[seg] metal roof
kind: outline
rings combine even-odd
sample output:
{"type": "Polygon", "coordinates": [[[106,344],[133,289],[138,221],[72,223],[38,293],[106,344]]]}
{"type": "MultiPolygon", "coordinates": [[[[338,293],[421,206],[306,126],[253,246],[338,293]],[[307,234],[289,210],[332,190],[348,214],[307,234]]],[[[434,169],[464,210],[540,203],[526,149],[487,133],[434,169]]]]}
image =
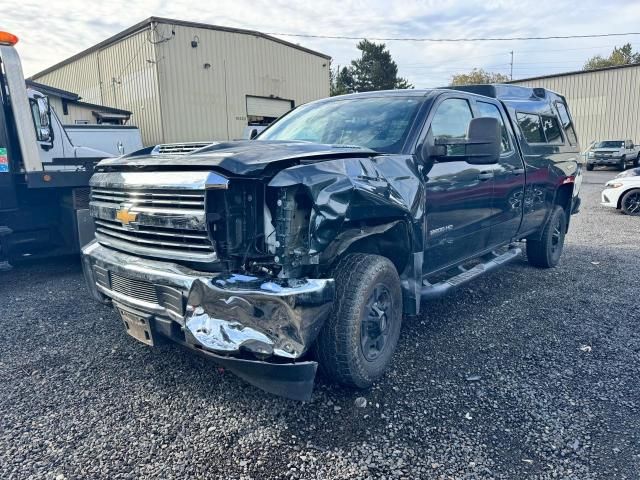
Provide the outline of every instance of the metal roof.
{"type": "Polygon", "coordinates": [[[640,67],[640,62],[635,64],[630,64],[613,66],[587,70],[583,70],[571,71],[554,74],[545,75],[525,78],[513,80],[505,82],[509,84],[522,82],[536,80],[559,77],[576,75],[604,71],[612,70],[635,67],[640,67]]]}
{"type": "Polygon", "coordinates": [[[242,29],[174,19],[152,16],[91,47],[80,52],[52,66],[29,77],[29,80],[40,77],[74,61],[88,54],[102,49],[143,30],[155,23],[213,30],[251,35],[279,43],[292,48],[330,60],[330,56],[307,48],[258,31],[242,29]]]}
{"type": "Polygon", "coordinates": [[[31,88],[45,94],[56,96],[61,98],[72,101],[78,101],[80,98],[78,94],[61,89],[53,87],[27,79],[25,82],[27,88],[31,88]]]}

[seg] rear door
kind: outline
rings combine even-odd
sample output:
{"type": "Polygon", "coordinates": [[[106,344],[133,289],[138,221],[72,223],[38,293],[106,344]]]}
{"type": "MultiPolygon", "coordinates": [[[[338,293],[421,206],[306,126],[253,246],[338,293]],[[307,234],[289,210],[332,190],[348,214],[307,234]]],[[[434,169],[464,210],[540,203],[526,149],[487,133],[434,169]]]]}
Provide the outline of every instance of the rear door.
{"type": "MultiPolygon", "coordinates": [[[[428,159],[426,185],[426,249],[424,259],[424,269],[428,272],[444,268],[487,248],[492,212],[491,205],[493,193],[493,166],[473,165],[463,160],[449,159],[441,162],[428,159]]],[[[447,95],[440,98],[433,107],[428,120],[428,131],[425,142],[432,145],[440,138],[465,138],[473,115],[470,98],[463,95],[447,95]]],[[[461,146],[449,145],[450,150],[461,146]]],[[[457,155],[455,151],[449,151],[449,155],[457,155]]]]}
{"type": "Polygon", "coordinates": [[[498,164],[490,166],[494,175],[494,186],[491,207],[492,207],[491,230],[489,244],[491,246],[502,244],[509,242],[515,237],[520,227],[523,213],[523,205],[525,181],[525,170],[522,158],[516,147],[515,138],[511,126],[507,120],[506,113],[499,103],[490,99],[475,101],[476,116],[481,117],[488,117],[495,118],[500,122],[502,138],[501,147],[501,153],[498,164]]]}

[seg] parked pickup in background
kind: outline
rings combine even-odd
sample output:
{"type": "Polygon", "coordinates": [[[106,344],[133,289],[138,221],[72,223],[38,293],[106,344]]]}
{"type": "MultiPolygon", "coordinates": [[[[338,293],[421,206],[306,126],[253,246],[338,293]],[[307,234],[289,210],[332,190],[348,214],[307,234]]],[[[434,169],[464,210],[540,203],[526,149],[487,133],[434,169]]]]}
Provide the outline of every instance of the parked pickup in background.
{"type": "Polygon", "coordinates": [[[615,166],[623,170],[630,166],[638,166],[640,154],[640,147],[634,145],[633,140],[605,140],[597,143],[587,152],[587,170],[591,171],[596,166],[615,166]]]}
{"type": "Polygon", "coordinates": [[[403,316],[410,318],[422,312],[422,302],[439,296],[522,255],[517,242],[525,240],[528,262],[544,269],[558,264],[571,215],[579,210],[582,158],[567,103],[562,95],[543,89],[503,85],[483,85],[445,89],[374,92],[334,97],[300,106],[272,124],[254,140],[216,143],[181,155],[162,154],[151,148],[124,157],[101,161],[91,180],[90,210],[96,222],[96,240],[83,249],[83,266],[89,288],[95,298],[115,306],[129,335],[151,346],[164,336],[200,352],[251,383],[274,393],[301,400],[310,398],[317,366],[333,381],[359,388],[370,387],[389,367],[399,336],[403,316]]]}

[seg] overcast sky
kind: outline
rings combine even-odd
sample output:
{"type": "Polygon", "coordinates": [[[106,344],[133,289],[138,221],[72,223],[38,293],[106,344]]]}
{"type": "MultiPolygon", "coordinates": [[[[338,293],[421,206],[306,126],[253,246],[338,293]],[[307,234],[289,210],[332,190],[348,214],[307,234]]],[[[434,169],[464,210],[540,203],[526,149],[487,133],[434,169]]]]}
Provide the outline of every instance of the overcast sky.
{"type": "MultiPolygon", "coordinates": [[[[460,1],[390,1],[318,0],[314,1],[270,0],[197,1],[191,0],[19,0],[3,10],[0,27],[19,36],[18,50],[21,55],[26,76],[36,73],[150,16],[159,16],[272,32],[373,37],[421,37],[452,38],[568,35],[640,31],[640,2],[613,0],[605,2],[592,0],[460,1]]],[[[510,51],[514,51],[513,79],[580,69],[587,58],[596,54],[608,54],[614,46],[629,42],[640,48],[640,35],[633,36],[583,39],[532,41],[441,43],[387,41],[387,45],[398,65],[400,73],[418,88],[446,85],[453,74],[479,67],[493,72],[509,73],[510,51]]],[[[344,65],[357,56],[356,41],[287,37],[283,38],[332,56],[334,65],[344,65]]]]}

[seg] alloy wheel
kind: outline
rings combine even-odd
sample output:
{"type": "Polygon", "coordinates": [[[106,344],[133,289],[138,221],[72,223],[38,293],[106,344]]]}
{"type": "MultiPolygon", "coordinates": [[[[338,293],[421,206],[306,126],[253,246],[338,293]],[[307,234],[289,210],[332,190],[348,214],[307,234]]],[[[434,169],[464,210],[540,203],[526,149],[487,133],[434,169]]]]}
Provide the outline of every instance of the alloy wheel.
{"type": "Polygon", "coordinates": [[[364,358],[368,361],[375,361],[383,352],[391,330],[390,325],[392,320],[393,302],[391,294],[386,285],[379,283],[373,289],[367,301],[361,322],[360,343],[364,358]]]}
{"type": "Polygon", "coordinates": [[[624,200],[624,206],[626,211],[630,214],[636,214],[640,213],[640,192],[636,192],[626,196],[624,200]]]}

